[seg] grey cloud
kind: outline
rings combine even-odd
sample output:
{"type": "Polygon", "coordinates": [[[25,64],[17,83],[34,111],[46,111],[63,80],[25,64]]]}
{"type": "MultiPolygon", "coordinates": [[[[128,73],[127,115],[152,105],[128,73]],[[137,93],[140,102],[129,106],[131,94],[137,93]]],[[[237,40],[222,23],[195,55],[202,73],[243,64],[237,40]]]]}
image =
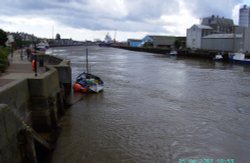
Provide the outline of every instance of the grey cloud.
{"type": "Polygon", "coordinates": [[[65,16],[61,16],[59,17],[63,19],[62,21],[66,24],[71,25],[77,28],[82,28],[82,27],[93,30],[113,30],[117,29],[121,31],[144,31],[153,32],[158,31],[160,32],[165,30],[160,26],[157,26],[143,22],[138,21],[122,20],[114,19],[116,20],[104,18],[99,18],[97,22],[96,19],[95,19],[84,17],[81,18],[81,21],[79,21],[71,17],[65,16]]]}
{"type": "Polygon", "coordinates": [[[155,19],[159,18],[162,14],[170,14],[174,12],[179,10],[179,6],[178,1],[174,0],[170,1],[162,0],[144,1],[146,0],[132,0],[134,1],[129,0],[125,3],[129,10],[129,13],[127,17],[126,18],[134,20],[141,20],[145,18],[147,19],[151,19],[155,18],[155,19]]]}
{"type": "Polygon", "coordinates": [[[52,9],[56,7],[56,5],[53,1],[53,3],[48,0],[39,1],[33,0],[24,0],[26,1],[18,0],[7,0],[2,2],[1,3],[0,10],[0,14],[3,15],[9,15],[7,16],[14,15],[12,16],[17,15],[31,14],[32,12],[37,13],[41,13],[43,10],[48,9],[52,9]]]}
{"type": "MultiPolygon", "coordinates": [[[[3,1],[0,7],[0,15],[30,15],[47,17],[66,25],[77,28],[85,28],[93,30],[111,30],[116,29],[126,31],[164,32],[166,30],[162,28],[162,24],[157,23],[152,25],[149,20],[158,20],[163,15],[170,15],[178,13],[181,8],[180,3],[176,0],[155,0],[151,1],[139,0],[124,0],[124,6],[127,13],[123,14],[118,12],[109,12],[110,8],[115,6],[109,6],[109,4],[102,6],[96,6],[92,5],[94,1],[88,0],[81,1],[81,0],[31,0],[6,0],[8,1],[3,1]]],[[[242,2],[242,0],[194,0],[184,1],[183,2],[187,8],[194,17],[199,18],[212,15],[212,14],[227,17],[231,17],[232,8],[237,4],[242,2]]],[[[174,22],[167,24],[174,26],[174,22]]]]}
{"type": "Polygon", "coordinates": [[[185,1],[185,4],[190,11],[191,11],[192,15],[194,15],[198,18],[206,17],[209,16],[213,15],[217,15],[221,17],[223,16],[224,17],[230,18],[232,13],[231,13],[234,6],[240,3],[242,3],[242,0],[201,0],[192,0],[190,1],[185,1]]]}

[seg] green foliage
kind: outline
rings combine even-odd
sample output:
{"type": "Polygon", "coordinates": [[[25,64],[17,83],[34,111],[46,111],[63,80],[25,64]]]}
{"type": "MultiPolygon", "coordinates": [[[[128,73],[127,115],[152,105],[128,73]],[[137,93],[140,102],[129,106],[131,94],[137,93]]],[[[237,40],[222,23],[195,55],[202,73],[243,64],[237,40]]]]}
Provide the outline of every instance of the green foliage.
{"type": "Polygon", "coordinates": [[[177,49],[179,49],[181,45],[181,41],[177,39],[174,43],[174,47],[177,49]]]}
{"type": "Polygon", "coordinates": [[[1,49],[0,47],[0,59],[5,60],[9,59],[8,58],[8,55],[10,50],[6,47],[2,47],[1,49]]]}
{"type": "Polygon", "coordinates": [[[32,44],[32,41],[26,41],[22,40],[21,36],[17,35],[14,36],[15,41],[13,45],[14,48],[21,48],[26,46],[30,46],[28,45],[32,44]]]}
{"type": "Polygon", "coordinates": [[[19,35],[15,35],[14,38],[15,42],[14,43],[14,48],[21,48],[22,46],[22,40],[20,36],[19,35]]]}
{"type": "Polygon", "coordinates": [[[6,32],[1,29],[0,30],[0,47],[3,46],[5,47],[5,42],[8,40],[6,32]]]}
{"type": "Polygon", "coordinates": [[[149,42],[145,42],[143,45],[143,47],[153,47],[153,43],[149,42]]]}
{"type": "Polygon", "coordinates": [[[4,47],[0,48],[0,72],[4,72],[8,66],[8,59],[9,49],[5,47],[3,48],[4,47]]]}
{"type": "Polygon", "coordinates": [[[174,43],[175,50],[176,49],[182,49],[186,47],[186,37],[177,37],[174,43]]]}

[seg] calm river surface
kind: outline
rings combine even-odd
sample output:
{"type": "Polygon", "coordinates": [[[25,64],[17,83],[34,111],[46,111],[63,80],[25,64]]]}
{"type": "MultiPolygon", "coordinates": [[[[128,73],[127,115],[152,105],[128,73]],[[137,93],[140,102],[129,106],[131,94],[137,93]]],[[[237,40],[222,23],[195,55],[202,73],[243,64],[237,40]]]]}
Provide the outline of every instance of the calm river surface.
{"type": "MultiPolygon", "coordinates": [[[[234,159],[234,163],[250,163],[250,68],[237,65],[226,64],[203,60],[179,59],[157,54],[135,52],[111,48],[88,47],[91,72],[102,78],[105,83],[105,89],[102,93],[88,95],[82,100],[72,106],[66,113],[61,122],[62,129],[51,162],[56,163],[76,163],[81,162],[92,163],[132,162],[186,163],[192,159],[198,161],[202,159],[214,159],[213,163],[217,163],[219,159],[234,159]]],[[[71,60],[73,79],[84,70],[85,47],[55,48],[53,54],[71,60]]]]}

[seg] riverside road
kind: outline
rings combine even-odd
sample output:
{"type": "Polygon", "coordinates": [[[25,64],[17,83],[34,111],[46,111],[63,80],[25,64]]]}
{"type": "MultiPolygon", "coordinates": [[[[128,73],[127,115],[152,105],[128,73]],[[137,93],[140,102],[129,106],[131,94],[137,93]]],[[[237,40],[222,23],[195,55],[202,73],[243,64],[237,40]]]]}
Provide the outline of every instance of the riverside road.
{"type": "MultiPolygon", "coordinates": [[[[199,162],[209,158],[214,163],[221,161],[228,163],[250,163],[250,68],[239,65],[234,65],[204,60],[199,60],[176,58],[160,54],[156,54],[135,52],[112,48],[88,47],[89,53],[89,67],[91,72],[104,80],[105,84],[104,93],[86,95],[83,99],[68,109],[61,122],[61,132],[51,162],[56,163],[68,162],[105,163],[119,162],[178,163],[199,162]]],[[[53,48],[53,55],[71,60],[73,79],[80,73],[85,70],[85,47],[53,48]]]]}

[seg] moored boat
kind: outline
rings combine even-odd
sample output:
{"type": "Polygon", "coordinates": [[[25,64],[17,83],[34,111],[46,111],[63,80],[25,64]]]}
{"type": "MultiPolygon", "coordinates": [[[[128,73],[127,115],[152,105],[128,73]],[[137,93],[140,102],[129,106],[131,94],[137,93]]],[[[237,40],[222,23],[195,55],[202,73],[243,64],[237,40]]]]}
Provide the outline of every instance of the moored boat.
{"type": "Polygon", "coordinates": [[[179,53],[175,50],[171,50],[169,54],[170,55],[175,56],[179,53]]]}
{"type": "Polygon", "coordinates": [[[222,61],[223,59],[223,54],[225,53],[221,52],[218,52],[218,54],[214,56],[213,60],[218,61],[222,61]]]}
{"type": "Polygon", "coordinates": [[[229,61],[237,63],[250,65],[250,59],[248,59],[246,58],[244,53],[237,52],[239,53],[229,53],[228,55],[229,61]]]}
{"type": "Polygon", "coordinates": [[[109,34],[110,33],[107,33],[104,39],[104,41],[98,44],[100,47],[111,47],[111,46],[113,42],[109,34]]]}
{"type": "Polygon", "coordinates": [[[73,85],[73,90],[76,92],[86,93],[91,92],[97,93],[103,91],[104,87],[104,82],[98,77],[89,73],[88,64],[88,48],[86,48],[86,71],[88,72],[84,72],[78,75],[74,84],[73,85]]]}
{"type": "Polygon", "coordinates": [[[49,48],[49,44],[45,41],[38,43],[35,48],[37,49],[35,50],[41,51],[45,51],[49,48]]]}
{"type": "Polygon", "coordinates": [[[92,92],[97,93],[103,91],[104,86],[104,82],[98,77],[88,73],[84,72],[77,76],[77,77],[75,82],[73,86],[74,91],[77,92],[85,93],[92,92]]]}

